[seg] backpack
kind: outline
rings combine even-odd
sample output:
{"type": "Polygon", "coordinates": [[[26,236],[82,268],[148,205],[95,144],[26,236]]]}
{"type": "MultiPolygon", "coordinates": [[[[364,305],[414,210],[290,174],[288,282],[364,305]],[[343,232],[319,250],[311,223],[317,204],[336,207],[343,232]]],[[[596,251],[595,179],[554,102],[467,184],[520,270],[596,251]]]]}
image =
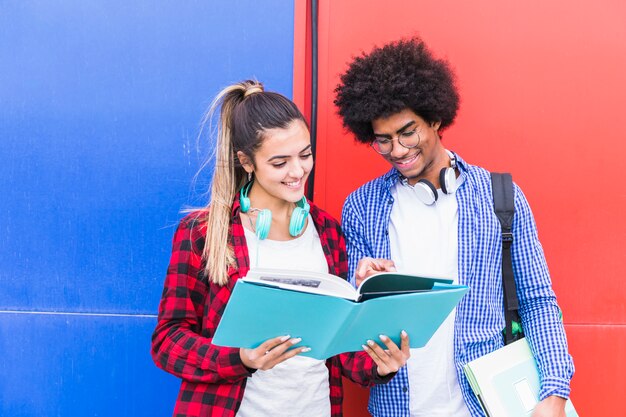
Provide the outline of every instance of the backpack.
{"type": "Polygon", "coordinates": [[[506,345],[524,337],[524,335],[518,310],[519,306],[516,290],[516,285],[512,268],[511,247],[514,237],[512,233],[512,224],[515,212],[514,201],[514,191],[511,173],[491,173],[491,177],[494,211],[501,225],[502,245],[502,277],[504,301],[505,327],[503,331],[504,343],[506,345]]]}

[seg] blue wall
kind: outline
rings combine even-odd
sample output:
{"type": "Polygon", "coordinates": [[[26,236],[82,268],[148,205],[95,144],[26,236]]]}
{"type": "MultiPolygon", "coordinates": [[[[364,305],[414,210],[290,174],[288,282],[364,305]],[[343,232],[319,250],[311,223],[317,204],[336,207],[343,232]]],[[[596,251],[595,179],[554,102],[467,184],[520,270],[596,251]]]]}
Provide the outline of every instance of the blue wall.
{"type": "Polygon", "coordinates": [[[170,250],[171,237],[181,208],[188,204],[202,205],[208,173],[201,175],[195,188],[190,185],[208,148],[197,144],[198,123],[211,98],[226,84],[252,76],[264,82],[268,88],[291,96],[293,49],[293,5],[291,1],[250,1],[131,1],[62,0],[1,2],[0,7],[0,312],[0,415],[23,416],[170,416],[179,381],[154,367],[149,356],[150,341],[170,250]]]}

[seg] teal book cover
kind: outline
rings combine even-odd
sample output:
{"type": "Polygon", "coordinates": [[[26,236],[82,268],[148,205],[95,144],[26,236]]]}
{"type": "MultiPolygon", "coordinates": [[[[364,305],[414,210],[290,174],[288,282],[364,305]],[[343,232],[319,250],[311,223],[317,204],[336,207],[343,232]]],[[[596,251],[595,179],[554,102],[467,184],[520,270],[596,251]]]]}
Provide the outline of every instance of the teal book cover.
{"type": "Polygon", "coordinates": [[[358,302],[350,299],[327,295],[305,292],[239,280],[235,285],[234,289],[212,341],[215,345],[235,347],[253,348],[270,338],[285,335],[303,338],[299,346],[308,346],[312,350],[301,355],[323,359],[345,352],[360,351],[368,339],[378,341],[378,335],[384,334],[390,337],[396,344],[400,345],[400,333],[403,329],[409,334],[411,348],[423,347],[469,289],[465,286],[435,282],[431,289],[412,292],[394,293],[358,302]]]}

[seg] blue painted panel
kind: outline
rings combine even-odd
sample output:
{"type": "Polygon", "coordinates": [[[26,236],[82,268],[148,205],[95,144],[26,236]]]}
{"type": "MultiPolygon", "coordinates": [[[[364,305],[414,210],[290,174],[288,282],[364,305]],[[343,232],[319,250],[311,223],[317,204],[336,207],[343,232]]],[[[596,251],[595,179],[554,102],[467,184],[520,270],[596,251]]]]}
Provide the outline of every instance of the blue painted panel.
{"type": "Polygon", "coordinates": [[[16,417],[37,417],[144,416],[148,417],[171,416],[179,385],[179,380],[155,367],[150,357],[150,337],[156,323],[156,318],[131,316],[58,315],[21,313],[0,313],[0,415],[16,417]]]}
{"type": "MultiPolygon", "coordinates": [[[[202,204],[189,185],[207,149],[196,150],[197,125],[206,106],[222,85],[252,76],[264,81],[269,88],[291,96],[293,48],[293,4],[289,1],[253,1],[219,1],[27,0],[0,3],[0,161],[0,293],[0,309],[11,310],[154,313],[158,304],[173,231],[180,209],[186,204],[202,204]]],[[[206,174],[198,183],[199,192],[206,186],[206,174]]]]}

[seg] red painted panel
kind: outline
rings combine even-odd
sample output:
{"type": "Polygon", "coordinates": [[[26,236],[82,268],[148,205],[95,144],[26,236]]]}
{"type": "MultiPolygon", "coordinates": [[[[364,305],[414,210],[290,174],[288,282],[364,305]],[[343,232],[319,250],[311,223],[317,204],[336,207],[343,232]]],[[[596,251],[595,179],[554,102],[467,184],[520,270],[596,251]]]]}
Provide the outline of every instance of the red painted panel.
{"type": "Polygon", "coordinates": [[[621,185],[621,158],[626,152],[626,127],[621,121],[626,101],[626,24],[626,2],[604,1],[601,8],[590,0],[578,2],[511,2],[483,1],[478,9],[475,2],[408,2],[402,1],[370,2],[368,7],[357,1],[321,1],[320,12],[320,75],[317,174],[315,200],[337,216],[347,194],[360,184],[386,170],[388,166],[367,147],[354,145],[342,128],[333,105],[333,90],[348,61],[361,51],[400,37],[419,34],[438,56],[448,57],[456,71],[462,98],[461,109],[456,124],[443,134],[445,143],[468,161],[493,170],[508,170],[523,188],[533,208],[554,281],[567,321],[573,323],[624,323],[626,315],[626,287],[621,279],[626,272],[622,256],[626,232],[626,192],[621,185]]]}
{"type": "Polygon", "coordinates": [[[572,400],[580,416],[589,417],[626,416],[626,403],[623,396],[626,392],[626,383],[624,377],[624,370],[626,370],[626,326],[618,326],[614,325],[602,326],[597,325],[589,326],[572,325],[566,327],[570,352],[573,356],[576,370],[572,383],[572,400]]]}
{"type": "Polygon", "coordinates": [[[344,378],[344,417],[365,417],[370,415],[367,411],[367,403],[369,395],[369,389],[359,386],[344,378]]]}
{"type": "MultiPolygon", "coordinates": [[[[319,25],[319,109],[315,201],[338,218],[345,197],[359,185],[387,170],[387,164],[367,147],[355,145],[342,128],[331,100],[340,74],[354,55],[398,38],[419,34],[439,57],[448,57],[457,74],[462,100],[457,122],[444,135],[444,142],[468,161],[494,171],[509,171],[523,188],[533,208],[559,300],[562,307],[578,371],[573,384],[575,402],[584,416],[626,415],[623,408],[617,413],[610,409],[625,389],[618,377],[626,373],[624,359],[611,360],[611,351],[625,352],[626,296],[626,264],[623,259],[626,224],[626,193],[622,184],[621,159],[626,152],[626,129],[621,116],[626,104],[626,3],[618,0],[568,2],[564,0],[517,2],[486,0],[477,3],[442,0],[435,2],[328,0],[320,2],[319,25]],[[598,377],[604,367],[610,369],[605,377],[598,377]]],[[[363,415],[365,398],[352,388],[347,392],[347,415],[363,415]]]]}
{"type": "Polygon", "coordinates": [[[294,51],[293,80],[293,92],[292,99],[300,109],[307,120],[310,121],[311,103],[311,96],[310,92],[311,84],[311,29],[309,24],[310,20],[310,8],[307,0],[294,0],[294,51]]]}

